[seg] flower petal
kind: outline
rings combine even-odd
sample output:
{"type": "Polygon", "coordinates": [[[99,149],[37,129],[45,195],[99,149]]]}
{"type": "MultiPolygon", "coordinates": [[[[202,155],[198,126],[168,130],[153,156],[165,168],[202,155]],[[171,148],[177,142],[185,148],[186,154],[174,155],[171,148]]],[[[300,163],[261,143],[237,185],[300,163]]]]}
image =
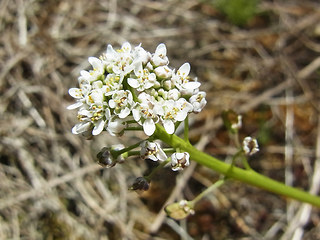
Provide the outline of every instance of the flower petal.
{"type": "Polygon", "coordinates": [[[157,47],[155,53],[157,55],[164,55],[164,57],[167,53],[167,50],[165,45],[164,43],[160,43],[157,47]]]}
{"type": "Polygon", "coordinates": [[[128,80],[127,80],[129,85],[134,88],[138,88],[139,87],[139,83],[137,79],[132,78],[128,78],[128,80]]]}
{"type": "Polygon", "coordinates": [[[189,89],[192,90],[200,87],[201,83],[199,82],[189,82],[183,85],[185,89],[189,89]]]}
{"type": "Polygon", "coordinates": [[[94,69],[101,70],[99,69],[103,68],[103,64],[102,64],[101,60],[95,57],[89,57],[88,60],[90,64],[91,64],[94,69]]]}
{"type": "Polygon", "coordinates": [[[173,134],[175,129],[174,123],[170,120],[164,120],[163,123],[163,125],[165,129],[168,134],[173,134]]]}
{"type": "Polygon", "coordinates": [[[146,119],[143,124],[143,128],[146,135],[150,136],[154,133],[155,129],[155,124],[153,120],[151,119],[146,119]]]}
{"type": "Polygon", "coordinates": [[[190,71],[190,64],[188,63],[184,63],[178,70],[178,74],[183,77],[185,78],[189,75],[190,71]]]}
{"type": "Polygon", "coordinates": [[[68,106],[67,108],[68,110],[72,110],[77,108],[83,105],[83,102],[79,101],[73,104],[68,106]]]}
{"type": "Polygon", "coordinates": [[[122,118],[122,119],[127,117],[130,113],[130,109],[126,107],[126,108],[122,110],[118,116],[120,117],[118,118],[122,118]]]}
{"type": "Polygon", "coordinates": [[[133,117],[135,121],[139,122],[141,117],[140,111],[137,109],[133,109],[132,112],[133,117]]]}
{"type": "Polygon", "coordinates": [[[79,134],[83,132],[88,131],[91,127],[91,123],[89,122],[83,122],[76,124],[72,129],[72,133],[75,134],[79,134]]]}
{"type": "Polygon", "coordinates": [[[104,121],[105,120],[101,119],[96,123],[96,127],[95,125],[92,131],[92,135],[99,135],[102,131],[104,127],[104,121]]]}
{"type": "Polygon", "coordinates": [[[105,123],[103,119],[100,119],[96,124],[94,128],[93,129],[92,133],[93,135],[97,135],[101,133],[103,130],[105,123]]]}
{"type": "Polygon", "coordinates": [[[72,96],[74,98],[78,99],[83,97],[82,90],[78,88],[70,88],[68,92],[70,96],[72,96]]]}

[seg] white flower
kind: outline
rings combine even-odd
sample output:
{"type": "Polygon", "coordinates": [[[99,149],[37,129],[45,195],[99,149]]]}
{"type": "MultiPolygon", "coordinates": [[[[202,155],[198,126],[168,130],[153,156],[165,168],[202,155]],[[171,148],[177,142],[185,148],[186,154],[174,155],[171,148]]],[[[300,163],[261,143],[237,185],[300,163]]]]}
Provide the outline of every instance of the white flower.
{"type": "Polygon", "coordinates": [[[132,111],[133,116],[135,120],[136,121],[141,125],[143,126],[143,129],[146,135],[150,136],[154,133],[155,129],[155,122],[158,122],[158,117],[154,111],[154,108],[156,104],[156,99],[155,101],[154,97],[149,95],[144,92],[143,92],[137,97],[140,101],[132,111]]]}
{"type": "Polygon", "coordinates": [[[166,57],[167,51],[165,44],[162,43],[158,45],[155,52],[152,57],[151,60],[153,64],[153,65],[158,66],[163,66],[168,64],[169,62],[167,55],[166,57]]]}
{"type": "Polygon", "coordinates": [[[77,100],[77,102],[73,104],[68,106],[68,107],[66,108],[70,110],[75,109],[79,107],[82,106],[85,101],[85,97],[84,92],[82,89],[78,88],[70,88],[68,92],[70,93],[68,94],[77,100]]]}
{"type": "Polygon", "coordinates": [[[148,63],[151,58],[151,53],[146,51],[146,50],[141,47],[141,43],[140,45],[135,47],[133,53],[134,62],[135,61],[140,62],[145,65],[146,64],[148,63]]]}
{"type": "Polygon", "coordinates": [[[155,161],[165,161],[167,158],[166,154],[164,152],[160,146],[160,144],[156,142],[154,142],[144,141],[143,143],[142,141],[140,155],[142,159],[149,159],[155,161]]]}
{"type": "Polygon", "coordinates": [[[78,80],[80,82],[86,81],[90,83],[94,81],[99,80],[104,73],[104,71],[105,71],[103,62],[99,59],[95,57],[89,57],[88,60],[91,65],[92,65],[93,69],[93,70],[88,71],[84,70],[80,71],[80,75],[81,75],[78,80]]]}
{"type": "Polygon", "coordinates": [[[110,135],[115,136],[121,136],[123,134],[123,130],[124,130],[126,126],[126,122],[122,119],[116,117],[112,117],[109,121],[108,123],[107,130],[108,131],[110,135]]]}
{"type": "Polygon", "coordinates": [[[93,89],[86,97],[86,102],[88,105],[92,105],[96,104],[98,105],[102,105],[104,101],[104,97],[103,90],[101,89],[93,89]]]}
{"type": "Polygon", "coordinates": [[[108,72],[118,74],[122,76],[125,76],[130,73],[133,69],[133,67],[131,63],[133,62],[133,56],[131,51],[131,47],[130,43],[126,42],[125,42],[119,50],[115,51],[111,45],[109,44],[107,47],[106,53],[101,57],[102,61],[105,65],[108,72]]]}
{"type": "Polygon", "coordinates": [[[203,109],[207,102],[205,98],[206,97],[206,93],[204,92],[198,92],[198,93],[190,97],[189,101],[193,106],[193,112],[198,113],[203,109]]]}
{"type": "Polygon", "coordinates": [[[104,80],[104,84],[103,88],[106,96],[112,95],[115,92],[121,89],[122,87],[122,83],[123,77],[121,75],[109,73],[104,80]]]}
{"type": "Polygon", "coordinates": [[[171,100],[167,100],[160,106],[162,106],[162,110],[157,109],[157,113],[161,116],[161,120],[165,129],[167,133],[172,134],[174,133],[175,129],[174,123],[178,121],[184,121],[190,111],[192,111],[192,105],[185,100],[184,98],[181,98],[177,101],[171,100]]]}
{"type": "Polygon", "coordinates": [[[160,66],[156,68],[155,67],[154,71],[157,77],[164,79],[170,78],[172,75],[172,71],[173,73],[172,69],[171,69],[167,66],[160,66]]]}
{"type": "Polygon", "coordinates": [[[119,118],[126,118],[130,113],[134,105],[132,94],[129,90],[121,90],[116,92],[112,95],[112,99],[109,100],[109,107],[114,109],[115,114],[118,115],[119,118]]]}
{"type": "MultiPolygon", "coordinates": [[[[85,107],[81,108],[78,112],[78,119],[82,122],[91,122],[91,126],[93,127],[92,131],[92,135],[96,135],[100,134],[103,130],[105,125],[105,123],[111,116],[109,108],[105,109],[104,109],[102,105],[93,105],[89,106],[87,105],[85,109],[85,107]]],[[[75,130],[76,132],[81,133],[79,130],[75,130]]],[[[87,129],[82,132],[87,131],[90,129],[87,129]]],[[[78,128],[79,127],[75,128],[78,129],[78,128]]]]}
{"type": "Polygon", "coordinates": [[[256,139],[248,136],[249,137],[245,137],[243,141],[243,149],[245,153],[246,154],[248,155],[252,155],[258,152],[259,151],[259,147],[258,143],[256,139]]]}
{"type": "Polygon", "coordinates": [[[189,161],[190,156],[188,152],[184,152],[182,153],[173,153],[171,156],[171,166],[173,171],[177,171],[182,170],[187,166],[189,166],[190,162],[189,161]]]}
{"type": "Polygon", "coordinates": [[[139,91],[143,91],[146,89],[148,89],[154,86],[157,80],[156,81],[156,77],[155,73],[150,73],[148,69],[143,69],[143,67],[141,63],[136,63],[134,70],[135,76],[138,78],[128,78],[128,84],[139,91]]]}
{"type": "Polygon", "coordinates": [[[189,81],[190,65],[189,63],[185,63],[178,69],[177,73],[173,73],[172,79],[176,87],[181,91],[182,95],[189,95],[193,93],[196,89],[200,87],[201,84],[199,82],[195,81],[189,81]]]}

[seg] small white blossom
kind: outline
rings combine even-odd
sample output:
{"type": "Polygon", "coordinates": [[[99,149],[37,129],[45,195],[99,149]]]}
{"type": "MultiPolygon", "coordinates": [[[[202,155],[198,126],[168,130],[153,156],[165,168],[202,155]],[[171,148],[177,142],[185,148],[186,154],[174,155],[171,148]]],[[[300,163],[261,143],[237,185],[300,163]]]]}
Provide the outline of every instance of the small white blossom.
{"type": "Polygon", "coordinates": [[[82,90],[83,89],[77,88],[70,88],[69,91],[69,95],[76,99],[77,101],[77,102],[73,104],[68,106],[68,107],[66,108],[70,110],[75,109],[79,107],[82,106],[85,101],[85,97],[87,93],[82,90]]]}
{"type": "Polygon", "coordinates": [[[256,139],[248,136],[249,137],[245,137],[243,141],[243,149],[245,153],[246,154],[248,155],[252,155],[258,152],[259,151],[259,147],[258,143],[256,139]]]}
{"type": "Polygon", "coordinates": [[[184,99],[185,98],[181,98],[177,101],[171,100],[167,100],[160,106],[162,106],[161,110],[157,108],[157,113],[161,116],[161,120],[165,129],[167,133],[172,134],[174,133],[175,129],[174,123],[178,121],[184,121],[188,114],[188,113],[192,111],[193,106],[184,99]]]}
{"type": "Polygon", "coordinates": [[[148,63],[151,58],[151,54],[152,53],[148,52],[141,47],[141,43],[140,45],[135,47],[134,50],[133,55],[134,61],[139,62],[140,62],[145,65],[146,64],[148,63]]]}
{"type": "Polygon", "coordinates": [[[177,171],[182,170],[190,164],[189,160],[190,156],[188,152],[184,152],[182,153],[173,153],[171,156],[171,166],[173,171],[177,171]]]}
{"type": "Polygon", "coordinates": [[[103,86],[103,82],[100,80],[93,82],[91,86],[92,86],[92,89],[101,89],[103,86]]]}
{"type": "Polygon", "coordinates": [[[124,76],[131,72],[133,69],[132,63],[133,61],[133,57],[131,51],[131,45],[127,42],[126,41],[118,51],[115,51],[111,45],[109,45],[108,44],[106,54],[101,57],[102,61],[106,66],[106,68],[109,73],[113,73],[118,74],[122,76],[124,76]]]}
{"type": "Polygon", "coordinates": [[[135,66],[134,71],[136,78],[128,78],[128,84],[139,91],[143,91],[152,87],[153,87],[156,82],[156,77],[155,73],[150,73],[148,69],[143,69],[142,65],[141,63],[137,63],[135,66]]]}
{"type": "Polygon", "coordinates": [[[142,159],[149,159],[155,161],[165,161],[167,158],[166,154],[164,152],[160,146],[160,144],[156,142],[154,142],[144,141],[143,143],[142,141],[140,155],[142,159]]]}
{"type": "Polygon", "coordinates": [[[122,81],[123,77],[119,75],[110,73],[111,74],[108,74],[104,80],[104,84],[103,88],[106,96],[112,95],[115,92],[121,89],[122,89],[122,81]]]}
{"type": "Polygon", "coordinates": [[[121,90],[116,92],[112,95],[112,99],[109,100],[109,107],[114,109],[115,114],[118,115],[119,118],[125,118],[130,114],[132,109],[134,106],[134,104],[132,94],[129,90],[121,90]]]}
{"type": "Polygon", "coordinates": [[[167,55],[166,57],[167,51],[165,44],[162,43],[158,45],[155,52],[152,57],[151,60],[154,66],[163,66],[168,64],[169,62],[167,55]]]}
{"type": "Polygon", "coordinates": [[[96,135],[100,134],[103,130],[105,125],[105,123],[110,117],[110,111],[109,109],[105,109],[100,105],[94,105],[90,106],[86,105],[86,108],[84,107],[79,110],[78,115],[78,119],[83,123],[79,125],[76,125],[73,131],[76,134],[78,134],[89,130],[89,126],[93,128],[92,131],[92,135],[96,135]],[[85,123],[89,123],[87,122],[92,123],[89,125],[85,125],[85,123]],[[86,128],[82,127],[86,126],[86,128]]]}
{"type": "Polygon", "coordinates": [[[172,75],[172,69],[171,69],[167,66],[160,66],[156,68],[155,67],[154,71],[157,77],[161,78],[162,79],[167,79],[171,77],[172,75]]]}
{"type": "Polygon", "coordinates": [[[135,108],[132,111],[134,119],[141,125],[143,126],[143,129],[146,135],[150,136],[154,133],[155,129],[155,123],[158,122],[159,117],[157,115],[154,111],[154,108],[156,104],[156,101],[153,96],[151,96],[143,92],[139,95],[138,99],[140,100],[140,103],[137,103],[135,108]]]}
{"type": "Polygon", "coordinates": [[[193,112],[198,113],[203,109],[207,102],[205,98],[206,97],[206,93],[204,92],[198,92],[198,93],[190,97],[189,101],[193,106],[193,112]]]}
{"type": "Polygon", "coordinates": [[[122,119],[115,117],[113,117],[108,121],[107,130],[111,136],[121,136],[126,126],[126,122],[122,119]]]}
{"type": "Polygon", "coordinates": [[[104,102],[104,95],[102,89],[93,89],[86,97],[86,103],[89,105],[102,105],[104,102]]]}
{"type": "Polygon", "coordinates": [[[195,89],[199,88],[201,84],[199,82],[195,81],[190,81],[189,78],[190,69],[190,65],[189,63],[185,63],[178,69],[177,73],[173,73],[172,79],[176,87],[180,90],[183,95],[188,95],[193,93],[195,89]]]}
{"type": "Polygon", "coordinates": [[[104,72],[105,71],[103,62],[99,59],[94,57],[89,57],[88,60],[91,65],[92,65],[93,69],[93,70],[88,71],[84,70],[80,71],[80,75],[79,80],[81,82],[86,81],[91,83],[92,82],[98,80],[103,76],[104,72]]]}

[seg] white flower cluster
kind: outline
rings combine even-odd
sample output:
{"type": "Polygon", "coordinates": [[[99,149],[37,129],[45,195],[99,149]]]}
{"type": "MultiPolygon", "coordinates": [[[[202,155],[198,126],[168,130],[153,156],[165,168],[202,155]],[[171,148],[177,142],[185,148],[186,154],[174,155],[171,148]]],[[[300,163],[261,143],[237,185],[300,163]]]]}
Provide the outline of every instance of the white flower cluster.
{"type": "Polygon", "coordinates": [[[172,134],[175,132],[175,123],[183,121],[190,112],[199,113],[206,104],[206,93],[199,90],[200,84],[196,78],[189,77],[190,69],[190,63],[185,63],[176,71],[168,66],[169,61],[166,55],[167,51],[165,44],[159,44],[154,53],[147,52],[140,45],[133,47],[126,41],[119,50],[114,50],[112,46],[108,45],[105,53],[98,58],[90,57],[88,60],[93,69],[89,71],[82,70],[78,79],[79,84],[79,88],[70,88],[69,93],[77,102],[69,106],[68,109],[74,109],[78,108],[78,118],[80,122],[73,127],[72,132],[76,134],[82,133],[90,135],[98,135],[105,129],[112,135],[121,135],[129,123],[135,122],[142,126],[146,135],[150,136],[155,132],[155,123],[161,123],[164,127],[167,133],[172,134]]]}

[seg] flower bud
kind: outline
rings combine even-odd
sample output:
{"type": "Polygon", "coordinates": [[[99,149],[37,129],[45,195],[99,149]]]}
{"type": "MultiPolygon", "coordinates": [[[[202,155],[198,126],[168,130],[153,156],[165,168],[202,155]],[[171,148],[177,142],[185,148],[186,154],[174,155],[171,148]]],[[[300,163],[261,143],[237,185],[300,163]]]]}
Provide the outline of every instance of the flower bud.
{"type": "Polygon", "coordinates": [[[183,200],[182,200],[179,202],[173,203],[165,207],[165,211],[169,217],[170,217],[176,220],[181,220],[189,216],[189,215],[193,215],[195,213],[193,208],[189,201],[183,200]]]}
{"type": "Polygon", "coordinates": [[[226,128],[232,133],[236,133],[242,126],[242,116],[237,114],[237,113],[232,110],[227,110],[222,113],[222,116],[223,122],[226,128]]]}
{"type": "Polygon", "coordinates": [[[173,82],[170,80],[166,80],[163,82],[163,86],[165,90],[169,90],[173,88],[174,86],[173,82]]]}
{"type": "Polygon", "coordinates": [[[180,94],[179,90],[175,89],[171,89],[170,91],[169,89],[168,95],[168,99],[172,99],[172,100],[176,101],[180,98],[181,94],[180,94]]]}
{"type": "Polygon", "coordinates": [[[105,147],[101,149],[101,150],[97,155],[98,160],[98,164],[99,164],[103,167],[109,168],[113,167],[116,163],[116,161],[114,160],[110,150],[112,149],[108,147],[105,147]]]}
{"type": "Polygon", "coordinates": [[[166,91],[162,88],[158,90],[158,95],[162,97],[163,99],[167,99],[168,97],[168,92],[166,91]]]}
{"type": "Polygon", "coordinates": [[[167,66],[162,66],[155,68],[154,71],[157,76],[158,77],[162,79],[170,78],[172,75],[172,70],[167,66]]]}
{"type": "Polygon", "coordinates": [[[134,182],[130,188],[129,189],[129,190],[140,191],[146,191],[148,190],[150,185],[148,181],[148,180],[143,177],[139,177],[137,178],[136,178],[134,182]]]}

